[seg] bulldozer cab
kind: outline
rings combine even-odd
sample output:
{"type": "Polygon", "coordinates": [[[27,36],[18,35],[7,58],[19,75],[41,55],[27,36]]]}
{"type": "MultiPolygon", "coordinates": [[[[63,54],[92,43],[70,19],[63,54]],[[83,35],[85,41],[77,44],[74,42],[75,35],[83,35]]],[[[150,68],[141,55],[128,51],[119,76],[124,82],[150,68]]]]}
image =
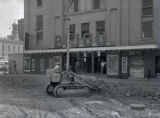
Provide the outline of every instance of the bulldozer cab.
{"type": "Polygon", "coordinates": [[[55,67],[51,69],[47,69],[47,73],[46,73],[48,77],[49,77],[51,82],[60,82],[60,80],[61,74],[59,65],[56,65],[55,67]]]}

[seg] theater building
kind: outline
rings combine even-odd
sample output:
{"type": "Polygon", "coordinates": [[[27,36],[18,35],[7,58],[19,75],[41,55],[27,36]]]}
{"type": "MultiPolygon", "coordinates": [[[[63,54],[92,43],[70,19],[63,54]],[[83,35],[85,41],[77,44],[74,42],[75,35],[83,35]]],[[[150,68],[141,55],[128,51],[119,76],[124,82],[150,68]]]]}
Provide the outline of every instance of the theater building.
{"type": "Polygon", "coordinates": [[[53,68],[58,62],[65,70],[66,62],[66,39],[69,38],[70,42],[70,69],[76,73],[89,74],[96,75],[94,74],[109,76],[107,77],[130,78],[158,77],[160,70],[160,60],[159,41],[160,37],[158,31],[160,28],[159,23],[160,17],[159,10],[160,0],[73,0],[25,0],[24,2],[25,10],[24,8],[25,40],[25,46],[26,50],[24,53],[24,73],[31,73],[44,74],[47,68],[53,68]]]}

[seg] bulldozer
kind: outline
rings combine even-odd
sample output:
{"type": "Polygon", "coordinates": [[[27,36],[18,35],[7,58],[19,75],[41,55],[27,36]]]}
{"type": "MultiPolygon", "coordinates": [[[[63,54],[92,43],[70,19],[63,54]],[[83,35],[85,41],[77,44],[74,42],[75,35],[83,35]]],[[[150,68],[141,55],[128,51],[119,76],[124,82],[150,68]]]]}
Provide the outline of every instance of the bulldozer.
{"type": "Polygon", "coordinates": [[[82,77],[78,75],[71,71],[60,71],[59,67],[57,66],[55,66],[55,68],[50,70],[48,73],[48,74],[50,78],[50,83],[47,87],[46,90],[48,95],[53,95],[57,97],[72,96],[86,96],[90,94],[92,90],[95,90],[95,88],[90,85],[89,82],[82,77]]]}

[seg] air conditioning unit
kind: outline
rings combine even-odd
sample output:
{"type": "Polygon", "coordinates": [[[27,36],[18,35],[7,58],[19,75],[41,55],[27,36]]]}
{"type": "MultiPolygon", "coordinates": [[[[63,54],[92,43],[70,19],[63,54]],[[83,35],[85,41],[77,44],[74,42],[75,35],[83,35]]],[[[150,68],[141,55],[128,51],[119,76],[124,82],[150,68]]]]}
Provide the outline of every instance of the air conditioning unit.
{"type": "Polygon", "coordinates": [[[56,35],[54,40],[54,44],[55,48],[62,48],[62,43],[61,36],[57,35],[56,35]]]}
{"type": "Polygon", "coordinates": [[[85,33],[84,36],[84,45],[85,47],[89,47],[92,46],[92,34],[88,33],[85,33]]]}
{"type": "Polygon", "coordinates": [[[96,40],[97,38],[97,45],[100,46],[105,46],[105,41],[106,43],[105,36],[105,32],[98,32],[96,38],[97,36],[96,40]]]}

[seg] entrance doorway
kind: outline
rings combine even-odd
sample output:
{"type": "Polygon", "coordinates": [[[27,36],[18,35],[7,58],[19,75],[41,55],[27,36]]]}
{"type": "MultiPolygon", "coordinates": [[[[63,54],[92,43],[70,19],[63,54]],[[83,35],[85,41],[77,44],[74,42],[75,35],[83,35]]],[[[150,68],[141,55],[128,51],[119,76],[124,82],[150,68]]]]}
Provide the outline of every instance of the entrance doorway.
{"type": "Polygon", "coordinates": [[[134,57],[130,57],[130,77],[133,77],[144,78],[144,58],[141,56],[132,56],[134,57]]]}
{"type": "Polygon", "coordinates": [[[160,56],[157,56],[156,59],[156,72],[159,77],[160,75],[160,56]]]}

